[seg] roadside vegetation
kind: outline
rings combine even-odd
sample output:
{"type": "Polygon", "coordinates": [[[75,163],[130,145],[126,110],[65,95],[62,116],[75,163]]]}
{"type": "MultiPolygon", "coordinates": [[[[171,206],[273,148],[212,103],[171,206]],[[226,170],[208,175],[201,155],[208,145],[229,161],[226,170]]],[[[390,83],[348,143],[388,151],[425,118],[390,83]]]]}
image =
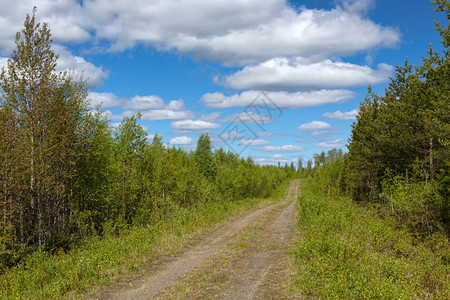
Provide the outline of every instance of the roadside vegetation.
{"type": "Polygon", "coordinates": [[[259,166],[250,158],[244,159],[233,153],[220,149],[213,151],[209,134],[200,135],[195,151],[188,151],[163,144],[161,136],[155,135],[150,140],[139,122],[140,114],[124,118],[118,127],[112,127],[99,106],[95,111],[90,110],[85,81],[69,72],[56,73],[58,57],[51,48],[51,34],[47,24],[36,23],[35,11],[25,19],[23,30],[16,35],[16,48],[0,74],[0,298],[50,298],[88,290],[90,285],[101,285],[144,266],[158,256],[176,251],[185,244],[188,238],[222,220],[252,206],[271,195],[277,187],[296,171],[294,167],[259,166]]]}
{"type": "Polygon", "coordinates": [[[44,251],[38,251],[30,255],[13,268],[6,271],[0,277],[0,299],[43,299],[78,298],[95,291],[104,286],[112,283],[119,279],[123,280],[141,274],[151,265],[155,263],[158,259],[181,251],[188,243],[201,234],[209,231],[222,221],[238,215],[244,212],[282,199],[290,181],[286,180],[274,192],[272,196],[264,199],[253,198],[223,203],[215,202],[205,202],[189,209],[179,207],[171,212],[165,219],[146,226],[132,226],[118,230],[112,226],[101,236],[91,236],[85,239],[84,244],[66,253],[61,250],[56,256],[44,251]]]}
{"type": "MultiPolygon", "coordinates": [[[[297,274],[294,286],[304,295],[322,298],[351,299],[450,299],[449,201],[450,195],[450,69],[449,54],[450,34],[449,25],[435,24],[442,37],[443,52],[438,54],[431,46],[421,66],[412,66],[406,61],[404,66],[396,66],[396,75],[391,79],[384,96],[377,95],[369,88],[367,96],[361,104],[348,146],[349,152],[345,154],[341,151],[332,150],[314,156],[314,164],[310,160],[304,169],[300,170],[302,180],[298,222],[299,236],[292,252],[297,274]]],[[[433,1],[437,11],[446,13],[450,20],[450,2],[446,0],[433,1]]]]}
{"type": "Polygon", "coordinates": [[[448,238],[441,232],[436,232],[431,236],[418,239],[411,229],[394,218],[383,214],[373,208],[356,203],[348,197],[331,196],[314,188],[316,177],[312,176],[308,179],[302,179],[297,230],[299,235],[291,253],[291,257],[295,263],[296,273],[294,285],[301,295],[329,299],[448,299],[450,295],[450,275],[448,238]]]}

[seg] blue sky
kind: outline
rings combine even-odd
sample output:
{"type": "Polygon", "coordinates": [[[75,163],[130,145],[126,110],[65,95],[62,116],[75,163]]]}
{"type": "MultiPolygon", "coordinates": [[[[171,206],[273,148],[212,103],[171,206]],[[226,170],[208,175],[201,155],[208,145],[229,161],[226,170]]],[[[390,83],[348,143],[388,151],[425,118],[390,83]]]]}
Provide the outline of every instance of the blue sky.
{"type": "Polygon", "coordinates": [[[126,116],[142,111],[141,123],[151,139],[155,133],[163,136],[163,141],[171,146],[193,149],[200,134],[208,131],[216,148],[223,147],[262,164],[297,162],[300,156],[306,162],[313,154],[336,147],[345,150],[357,109],[369,85],[382,94],[395,65],[402,64],[407,56],[412,64],[420,64],[430,44],[440,50],[440,37],[434,30],[433,21],[448,22],[443,15],[433,11],[433,7],[427,0],[332,0],[328,1],[238,0],[217,1],[193,0],[137,1],[133,0],[48,1],[18,0],[11,6],[10,1],[0,0],[0,67],[4,66],[14,47],[14,34],[21,29],[25,15],[36,5],[38,21],[48,22],[54,38],[54,49],[60,56],[58,70],[72,69],[88,78],[89,95],[93,106],[102,102],[102,109],[115,126],[126,116]]]}

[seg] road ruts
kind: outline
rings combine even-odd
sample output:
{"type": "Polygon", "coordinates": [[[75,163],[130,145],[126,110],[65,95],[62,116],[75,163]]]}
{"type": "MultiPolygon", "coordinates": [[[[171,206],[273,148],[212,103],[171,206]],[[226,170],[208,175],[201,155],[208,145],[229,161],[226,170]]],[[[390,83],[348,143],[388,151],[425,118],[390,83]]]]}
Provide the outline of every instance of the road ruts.
{"type": "Polygon", "coordinates": [[[275,221],[267,227],[268,229],[259,240],[253,255],[248,258],[246,262],[241,264],[242,272],[237,271],[236,274],[240,274],[216,297],[219,299],[278,299],[283,296],[277,296],[277,289],[273,286],[278,284],[279,274],[275,274],[279,265],[282,261],[289,246],[295,224],[295,208],[297,201],[299,189],[299,180],[295,180],[290,186],[287,197],[291,202],[285,209],[281,211],[275,221]],[[276,279],[271,277],[277,277],[276,279]]]}

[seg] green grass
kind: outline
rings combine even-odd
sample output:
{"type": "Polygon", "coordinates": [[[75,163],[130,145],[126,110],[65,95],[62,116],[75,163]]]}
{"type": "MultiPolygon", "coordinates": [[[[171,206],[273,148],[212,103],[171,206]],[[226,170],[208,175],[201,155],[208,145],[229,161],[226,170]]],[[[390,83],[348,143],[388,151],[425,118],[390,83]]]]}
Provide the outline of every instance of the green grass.
{"type": "Polygon", "coordinates": [[[111,234],[104,237],[92,237],[82,246],[67,253],[60,253],[56,255],[50,255],[44,252],[37,252],[29,256],[17,266],[0,275],[0,299],[46,299],[79,298],[115,281],[119,278],[134,276],[140,274],[155,260],[169,254],[181,251],[191,239],[211,229],[215,224],[254,208],[281,199],[289,185],[289,181],[285,181],[268,199],[249,199],[223,203],[204,203],[195,208],[189,209],[178,208],[174,209],[169,217],[151,226],[143,227],[135,227],[122,230],[118,235],[111,234]]]}
{"type": "Polygon", "coordinates": [[[359,205],[346,198],[340,199],[314,195],[308,188],[308,182],[302,182],[302,195],[299,200],[299,218],[298,223],[299,237],[294,246],[291,255],[294,260],[296,269],[295,287],[305,296],[333,299],[450,299],[449,264],[450,255],[447,236],[436,234],[427,240],[419,241],[392,219],[379,217],[374,212],[359,205]]]}

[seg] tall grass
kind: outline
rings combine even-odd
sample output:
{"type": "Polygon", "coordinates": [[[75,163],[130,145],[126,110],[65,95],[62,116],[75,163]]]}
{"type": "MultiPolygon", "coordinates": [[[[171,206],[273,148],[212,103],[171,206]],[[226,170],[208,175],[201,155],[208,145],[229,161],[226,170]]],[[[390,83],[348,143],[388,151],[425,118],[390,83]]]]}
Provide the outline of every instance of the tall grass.
{"type": "Polygon", "coordinates": [[[248,199],[222,203],[212,202],[202,203],[188,210],[178,207],[174,207],[169,214],[148,226],[117,229],[111,226],[110,233],[102,237],[95,236],[88,239],[84,245],[69,252],[52,255],[45,252],[37,252],[29,256],[17,266],[0,275],[0,299],[46,299],[77,298],[84,294],[92,292],[124,276],[137,275],[158,258],[179,251],[188,244],[190,239],[206,231],[219,222],[260,205],[265,205],[269,202],[279,200],[290,182],[286,181],[268,199],[248,199]]]}
{"type": "Polygon", "coordinates": [[[448,238],[438,232],[425,241],[419,241],[393,218],[381,218],[372,211],[357,204],[346,198],[332,198],[315,194],[308,188],[308,183],[303,180],[302,195],[299,200],[299,212],[298,227],[300,235],[291,254],[296,263],[297,272],[295,285],[303,295],[331,299],[450,299],[450,276],[448,238]]]}

